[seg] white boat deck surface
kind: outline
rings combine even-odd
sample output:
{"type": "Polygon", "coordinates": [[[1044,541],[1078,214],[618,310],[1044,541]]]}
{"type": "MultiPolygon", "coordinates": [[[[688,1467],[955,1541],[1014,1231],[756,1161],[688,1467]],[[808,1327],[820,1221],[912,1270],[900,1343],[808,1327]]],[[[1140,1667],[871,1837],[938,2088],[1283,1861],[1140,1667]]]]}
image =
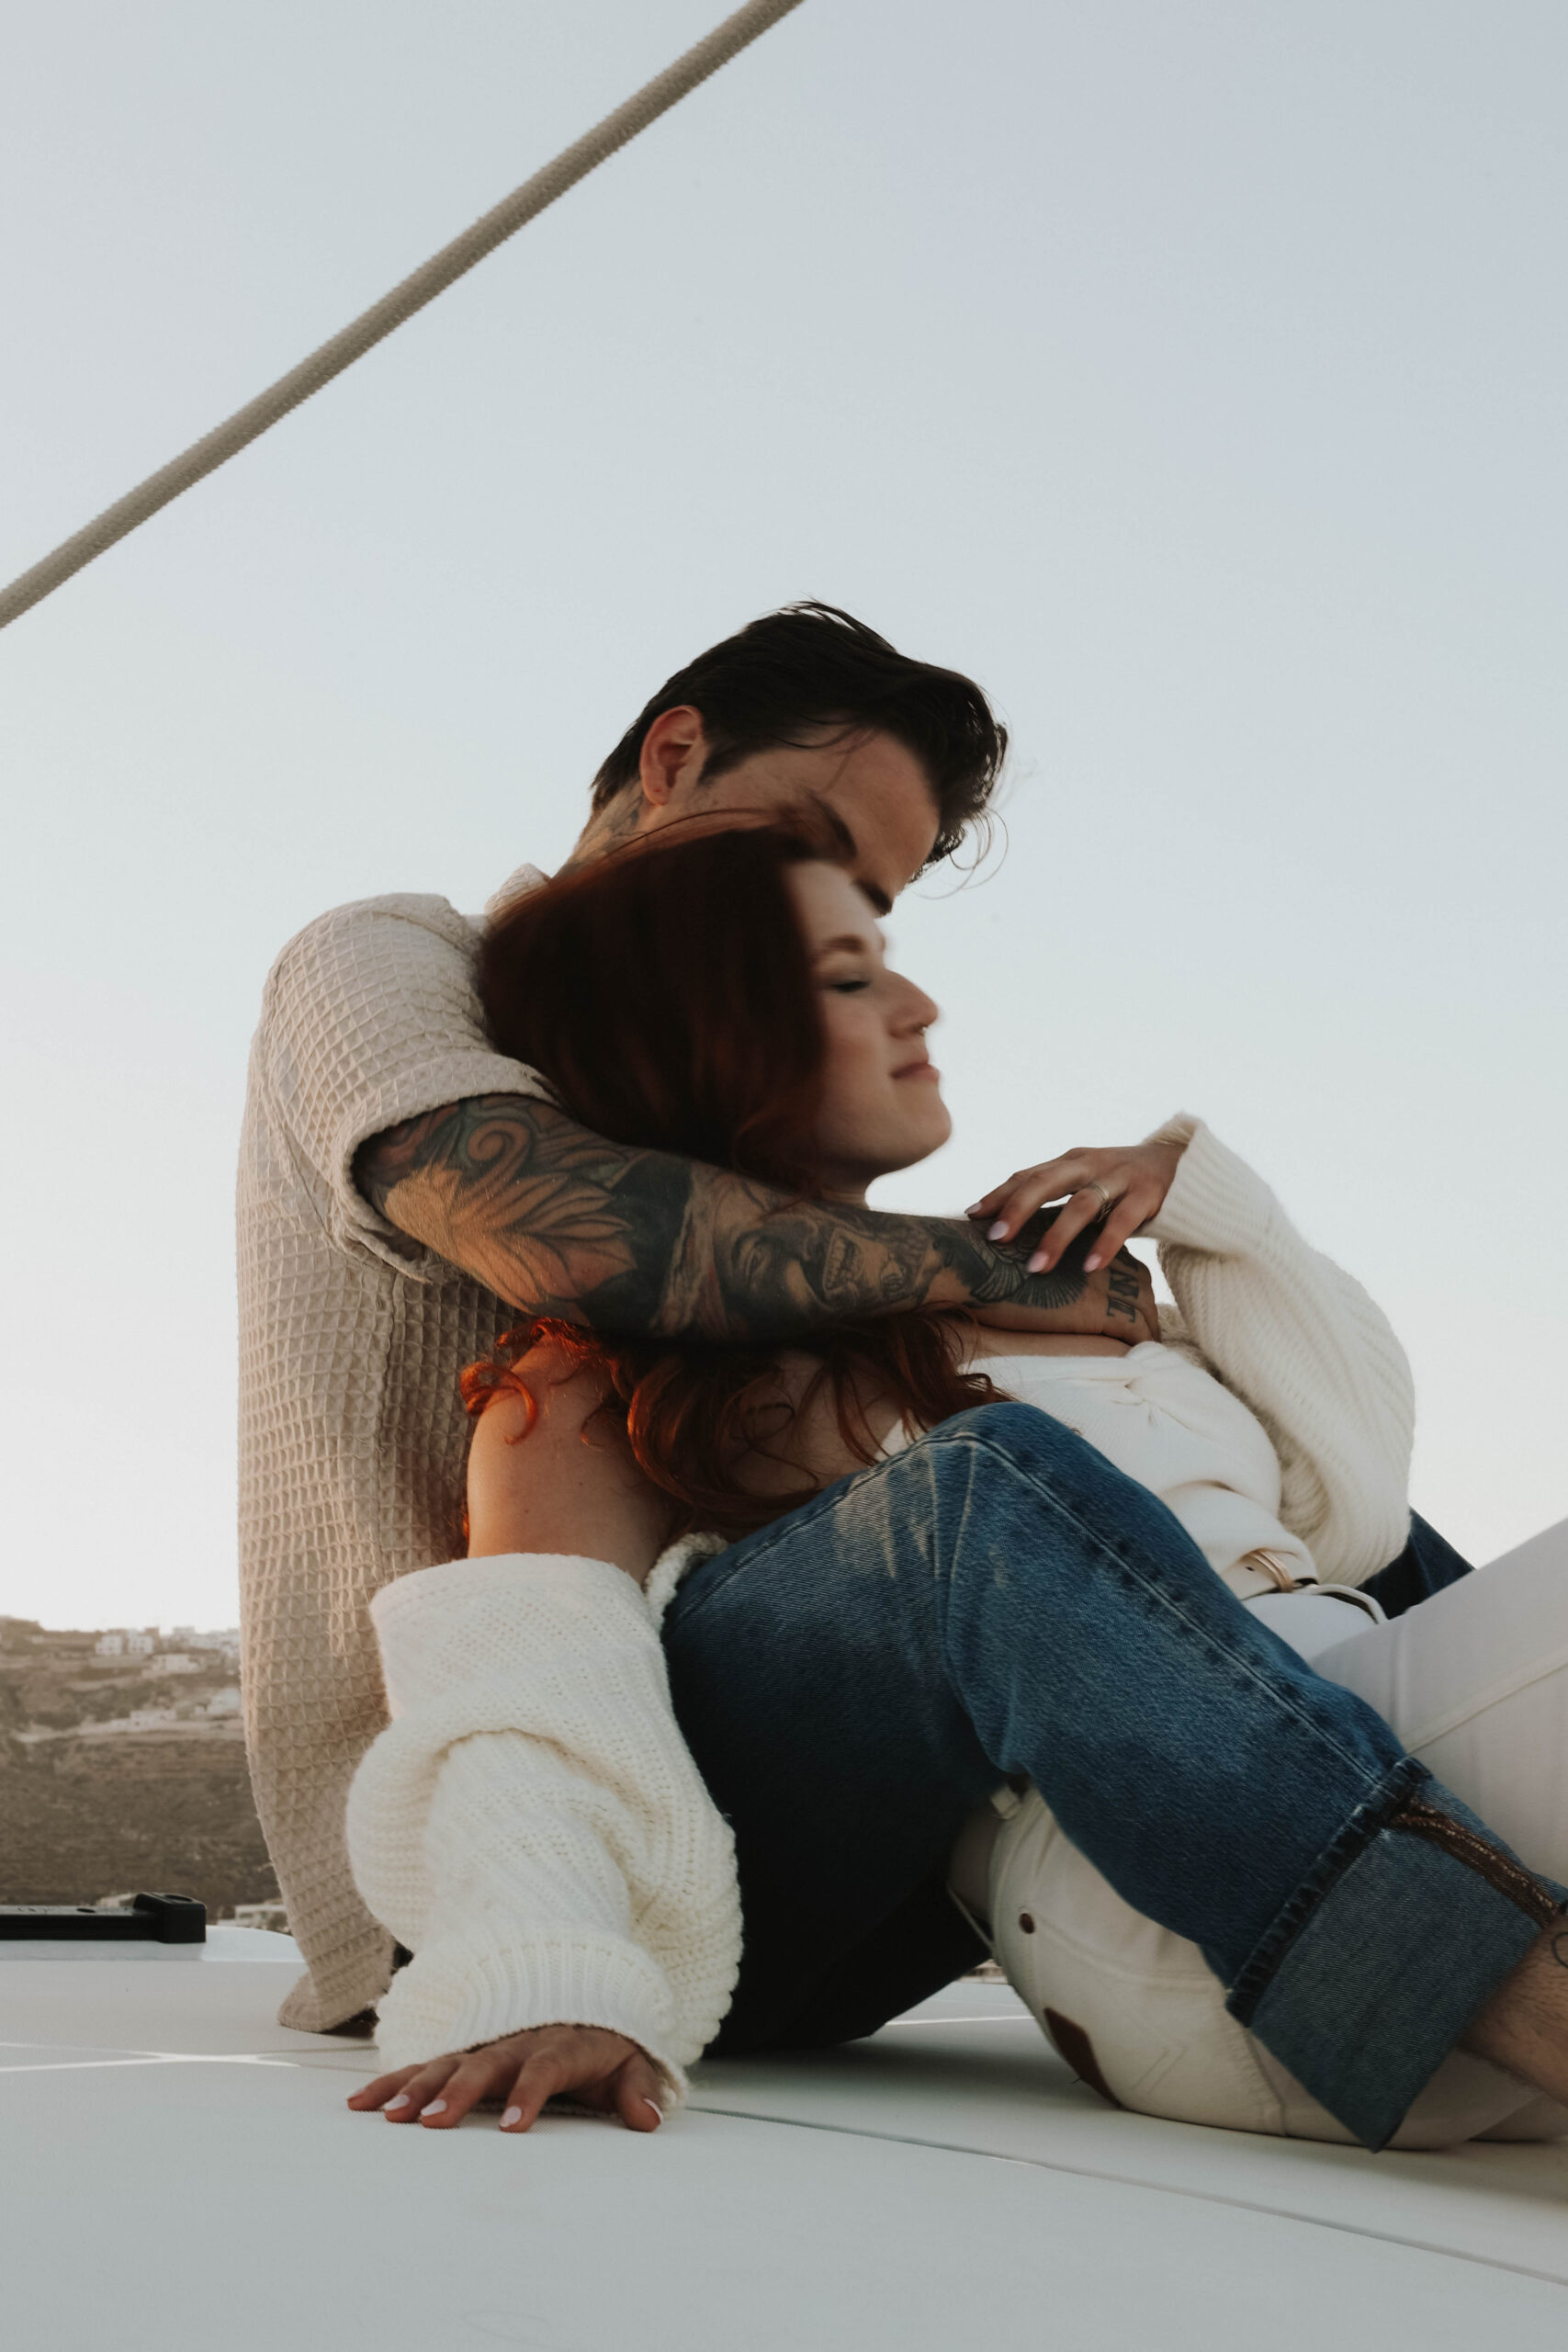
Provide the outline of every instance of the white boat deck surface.
{"type": "Polygon", "coordinates": [[[347,2111],[344,2096],[375,2072],[373,2044],[291,2033],[274,2021],[296,1957],[287,1938],[218,1928],[205,1947],[0,1945],[0,2291],[7,2344],[66,2352],[197,2344],[230,2346],[530,2347],[532,2352],[919,2352],[975,2345],[1073,2352],[1465,2352],[1536,2326],[1555,2342],[1568,2331],[1568,2143],[1388,2155],[1174,2125],[1111,2110],[1073,2079],[1006,1987],[959,1984],[865,2042],[835,2052],[699,2067],[692,2104],[652,2136],[582,2117],[547,2115],[527,2137],[501,2137],[491,2113],[439,2134],[347,2111]]]}

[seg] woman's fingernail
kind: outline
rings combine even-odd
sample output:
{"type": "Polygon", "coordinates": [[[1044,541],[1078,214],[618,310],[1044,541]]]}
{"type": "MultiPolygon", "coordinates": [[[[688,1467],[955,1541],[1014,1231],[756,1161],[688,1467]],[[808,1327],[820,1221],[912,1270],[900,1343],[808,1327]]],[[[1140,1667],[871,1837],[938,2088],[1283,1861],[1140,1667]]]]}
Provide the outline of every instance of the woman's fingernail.
{"type": "Polygon", "coordinates": [[[1101,1259],[1098,1253],[1093,1253],[1085,1259],[1085,1273],[1091,1273],[1099,1268],[1101,1262],[1101,1259]]]}
{"type": "Polygon", "coordinates": [[[972,1217],[979,1216],[983,1211],[985,1205],[983,1202],[977,1202],[967,1208],[964,1214],[972,1217]]]}
{"type": "Polygon", "coordinates": [[[1032,1274],[1041,1272],[1046,1269],[1047,1261],[1044,1252],[1036,1250],[1028,1262],[1026,1272],[1032,1274]]]}
{"type": "Polygon", "coordinates": [[[1005,1238],[1009,1230],[1006,1219],[997,1219],[987,1230],[987,1239],[995,1241],[1005,1238]]]}
{"type": "Polygon", "coordinates": [[[510,2128],[520,2121],[523,2110],[514,2105],[507,2109],[501,2119],[502,2128],[510,2128]]]}
{"type": "Polygon", "coordinates": [[[654,2100],[645,2098],[643,2104],[650,2108],[661,2124],[663,2119],[663,2111],[654,2100]]]}
{"type": "Polygon", "coordinates": [[[386,2103],[386,2112],[391,2112],[408,2105],[410,2101],[409,2093],[401,2092],[386,2103]]]}
{"type": "Polygon", "coordinates": [[[443,2098],[438,2098],[424,2106],[420,2111],[422,2118],[437,2115],[446,2111],[446,2101],[443,2098]]]}

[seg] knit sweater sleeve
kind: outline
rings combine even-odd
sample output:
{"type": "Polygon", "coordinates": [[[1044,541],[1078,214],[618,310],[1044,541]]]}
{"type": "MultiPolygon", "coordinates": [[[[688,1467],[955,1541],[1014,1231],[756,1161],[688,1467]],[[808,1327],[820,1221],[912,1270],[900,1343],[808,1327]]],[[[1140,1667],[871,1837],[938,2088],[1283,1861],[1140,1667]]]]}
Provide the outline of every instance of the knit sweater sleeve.
{"type": "Polygon", "coordinates": [[[287,944],[268,976],[252,1069],[288,1141],[290,1155],[311,1176],[332,1238],[342,1247],[384,1259],[404,1273],[418,1272],[428,1257],[389,1226],[357,1190],[352,1173],[355,1152],[369,1136],[449,1102],[488,1093],[512,1092],[554,1099],[541,1073],[496,1051],[485,1035],[473,977],[476,927],[440,898],[405,895],[355,902],[323,914],[287,944]]]}
{"type": "Polygon", "coordinates": [[[1282,1468],[1282,1521],[1306,1543],[1324,1578],[1359,1584],[1398,1555],[1408,1537],[1408,1475],[1414,1431],[1414,1393],[1408,1362],[1387,1320],[1359,1283],[1297,1234],[1271,1191],[1200,1121],[1183,1114],[1158,1132],[1162,1139],[1186,1139],[1177,1176],[1157,1217],[1148,1227],[1187,1334],[1219,1377],[1258,1416],[1277,1449],[1282,1468]]]}
{"type": "Polygon", "coordinates": [[[730,1833],[708,1796],[674,1722],[660,1640],[639,1589],[609,1563],[563,1555],[513,1555],[440,1565],[394,1581],[372,1603],[392,1719],[361,1762],[350,1793],[346,1833],[355,1877],[369,1908],[413,1954],[380,2003],[379,2049],[388,2070],[548,2022],[604,2026],[642,2045],[679,2098],[686,2067],[717,2031],[738,1973],[741,1923],[730,1833]]]}

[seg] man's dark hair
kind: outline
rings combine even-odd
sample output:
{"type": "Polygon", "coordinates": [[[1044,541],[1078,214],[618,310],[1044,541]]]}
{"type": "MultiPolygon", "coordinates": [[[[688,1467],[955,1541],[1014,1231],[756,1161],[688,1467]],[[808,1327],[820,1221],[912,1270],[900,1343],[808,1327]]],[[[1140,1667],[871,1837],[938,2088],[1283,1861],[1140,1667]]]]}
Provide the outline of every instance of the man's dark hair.
{"type": "Polygon", "coordinates": [[[664,683],[610,754],[593,781],[592,807],[596,814],[637,779],[643,741],[653,721],[665,710],[686,704],[700,711],[708,749],[702,781],[716,779],[761,750],[807,743],[823,728],[885,730],[919,759],[937,800],[940,820],[931,863],[953,854],[969,825],[983,818],[997,785],[1007,748],[1007,733],[979,686],[961,673],[901,655],[887,640],[841,609],[807,601],[762,616],[705,652],[664,683]]]}

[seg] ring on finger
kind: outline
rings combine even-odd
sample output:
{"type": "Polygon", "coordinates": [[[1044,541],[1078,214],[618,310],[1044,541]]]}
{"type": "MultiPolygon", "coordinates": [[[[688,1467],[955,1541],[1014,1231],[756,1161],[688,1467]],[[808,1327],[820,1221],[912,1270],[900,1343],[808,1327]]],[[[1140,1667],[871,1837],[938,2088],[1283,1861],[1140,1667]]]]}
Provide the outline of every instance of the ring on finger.
{"type": "Polygon", "coordinates": [[[1101,1204],[1099,1218],[1095,1221],[1101,1222],[1109,1216],[1114,1206],[1117,1196],[1113,1194],[1104,1183],[1098,1180],[1091,1180],[1079,1189],[1096,1194],[1101,1204]]]}

